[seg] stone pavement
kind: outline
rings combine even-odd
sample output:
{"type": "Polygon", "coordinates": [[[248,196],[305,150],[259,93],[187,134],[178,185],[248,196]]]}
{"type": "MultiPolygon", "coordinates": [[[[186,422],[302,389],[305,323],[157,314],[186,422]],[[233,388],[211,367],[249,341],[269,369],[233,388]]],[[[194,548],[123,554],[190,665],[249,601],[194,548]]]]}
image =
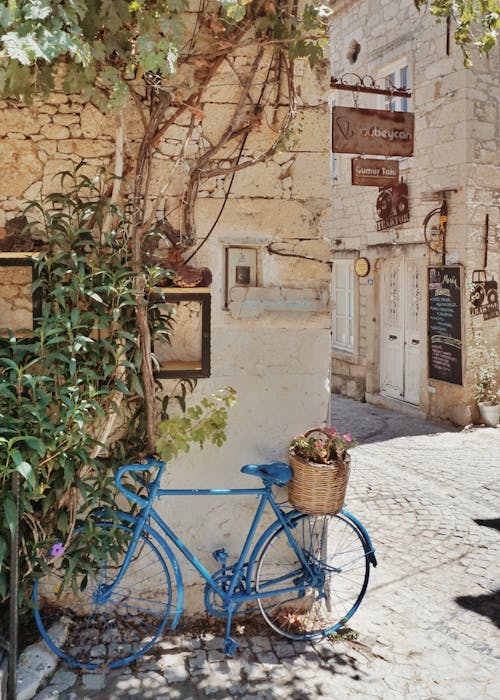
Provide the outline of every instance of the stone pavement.
{"type": "Polygon", "coordinates": [[[500,429],[477,427],[462,431],[333,396],[333,423],[357,437],[360,444],[353,452],[353,469],[348,492],[348,508],[364,521],[377,549],[378,567],[372,570],[366,599],[350,622],[354,634],[309,645],[288,642],[263,626],[237,629],[240,648],[232,660],[224,658],[222,634],[214,630],[204,635],[170,634],[132,667],[107,673],[77,674],[60,664],[34,697],[38,700],[50,698],[111,700],[121,698],[185,700],[201,698],[259,700],[331,698],[417,699],[455,700],[475,698],[484,700],[500,698],[500,654],[499,499],[500,429]]]}

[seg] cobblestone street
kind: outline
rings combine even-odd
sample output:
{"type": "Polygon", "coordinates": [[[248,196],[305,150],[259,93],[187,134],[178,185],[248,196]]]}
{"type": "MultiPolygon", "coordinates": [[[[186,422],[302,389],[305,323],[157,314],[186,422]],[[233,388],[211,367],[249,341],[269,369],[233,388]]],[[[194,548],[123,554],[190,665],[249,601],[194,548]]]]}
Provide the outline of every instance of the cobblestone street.
{"type": "Polygon", "coordinates": [[[355,434],[360,444],[353,452],[353,468],[348,494],[348,509],[361,518],[371,535],[377,551],[378,567],[372,570],[368,591],[362,606],[350,622],[355,635],[311,645],[287,642],[262,626],[238,637],[240,648],[233,659],[224,658],[222,635],[212,633],[204,636],[185,634],[170,635],[132,668],[106,673],[76,674],[61,665],[35,696],[37,700],[52,698],[134,698],[177,699],[214,698],[271,699],[354,698],[459,700],[472,698],[496,700],[500,696],[499,503],[500,429],[477,427],[460,431],[334,396],[332,423],[355,434]]]}

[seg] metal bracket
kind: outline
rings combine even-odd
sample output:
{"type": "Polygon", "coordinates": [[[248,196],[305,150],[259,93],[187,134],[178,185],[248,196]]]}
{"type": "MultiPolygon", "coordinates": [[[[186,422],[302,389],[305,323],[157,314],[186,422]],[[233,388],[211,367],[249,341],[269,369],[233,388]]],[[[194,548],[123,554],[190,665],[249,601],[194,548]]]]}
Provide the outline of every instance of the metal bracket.
{"type": "Polygon", "coordinates": [[[361,76],[355,73],[346,73],[339,79],[331,76],[330,88],[342,90],[397,97],[409,98],[413,95],[410,90],[404,87],[399,88],[393,85],[388,79],[384,79],[386,84],[390,83],[389,87],[384,88],[379,85],[373,77],[369,75],[361,76]]]}

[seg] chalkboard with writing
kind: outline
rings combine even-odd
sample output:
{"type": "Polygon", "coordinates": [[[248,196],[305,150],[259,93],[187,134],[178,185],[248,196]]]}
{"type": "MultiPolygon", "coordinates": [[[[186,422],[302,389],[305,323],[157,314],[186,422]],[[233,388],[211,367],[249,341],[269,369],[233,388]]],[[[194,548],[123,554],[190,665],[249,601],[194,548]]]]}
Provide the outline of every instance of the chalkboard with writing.
{"type": "Polygon", "coordinates": [[[429,378],[462,385],[462,372],[461,271],[460,266],[444,266],[442,267],[430,267],[428,277],[428,290],[429,378]]]}

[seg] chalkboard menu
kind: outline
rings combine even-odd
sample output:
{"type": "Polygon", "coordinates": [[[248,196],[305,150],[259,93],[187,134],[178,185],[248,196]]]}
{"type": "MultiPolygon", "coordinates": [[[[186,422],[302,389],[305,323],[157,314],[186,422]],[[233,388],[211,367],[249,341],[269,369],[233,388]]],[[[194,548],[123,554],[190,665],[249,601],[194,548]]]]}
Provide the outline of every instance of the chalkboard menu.
{"type": "Polygon", "coordinates": [[[461,268],[457,266],[429,267],[428,282],[428,293],[429,377],[435,379],[458,385],[462,385],[462,348],[461,315],[461,268]]]}

